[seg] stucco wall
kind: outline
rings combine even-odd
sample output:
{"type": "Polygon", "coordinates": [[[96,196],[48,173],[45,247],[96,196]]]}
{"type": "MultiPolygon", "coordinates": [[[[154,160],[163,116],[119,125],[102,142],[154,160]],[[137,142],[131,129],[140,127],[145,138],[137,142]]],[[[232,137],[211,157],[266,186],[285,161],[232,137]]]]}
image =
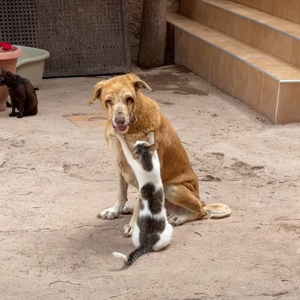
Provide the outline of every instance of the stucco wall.
{"type": "MultiPolygon", "coordinates": [[[[136,62],[138,53],[140,37],[140,33],[142,14],[142,7],[143,1],[141,0],[127,0],[127,14],[129,29],[129,39],[131,51],[131,55],[133,63],[135,63],[136,62]]],[[[168,12],[174,12],[178,11],[179,7],[179,4],[180,0],[168,0],[168,12]]]]}

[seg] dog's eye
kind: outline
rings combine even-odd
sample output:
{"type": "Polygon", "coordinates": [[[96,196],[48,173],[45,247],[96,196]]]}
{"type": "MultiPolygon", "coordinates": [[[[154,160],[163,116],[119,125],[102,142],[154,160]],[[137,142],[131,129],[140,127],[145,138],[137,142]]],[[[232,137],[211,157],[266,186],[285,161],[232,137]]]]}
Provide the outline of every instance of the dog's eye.
{"type": "Polygon", "coordinates": [[[106,102],[105,103],[107,107],[110,106],[112,106],[112,101],[110,100],[106,100],[106,102]]]}
{"type": "Polygon", "coordinates": [[[128,97],[126,100],[127,104],[133,104],[134,103],[134,99],[132,97],[128,97]]]}

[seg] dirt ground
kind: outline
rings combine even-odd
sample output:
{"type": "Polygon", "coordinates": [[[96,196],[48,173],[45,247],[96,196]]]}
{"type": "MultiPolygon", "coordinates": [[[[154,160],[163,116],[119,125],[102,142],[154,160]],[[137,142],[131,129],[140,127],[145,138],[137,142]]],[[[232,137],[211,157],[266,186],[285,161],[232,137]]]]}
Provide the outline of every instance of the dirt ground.
{"type": "MultiPolygon", "coordinates": [[[[185,146],[195,171],[199,176],[201,198],[208,203],[221,202],[228,204],[233,212],[231,217],[220,220],[208,220],[192,222],[175,228],[171,246],[164,251],[143,256],[127,270],[120,270],[123,263],[112,256],[113,251],[128,253],[134,249],[131,240],[122,237],[122,228],[131,218],[126,215],[112,221],[96,219],[96,215],[104,209],[114,204],[116,195],[116,171],[113,159],[103,138],[103,127],[78,127],[64,116],[72,114],[90,114],[100,112],[100,103],[86,107],[93,86],[100,78],[73,78],[44,80],[38,95],[40,112],[37,116],[20,119],[8,117],[9,109],[0,114],[0,300],[73,299],[80,300],[133,299],[194,299],[239,299],[243,300],[300,299],[300,267],[299,263],[300,247],[300,125],[273,126],[237,100],[219,91],[200,78],[182,68],[167,67],[162,69],[145,72],[137,71],[154,90],[146,93],[158,101],[162,110],[171,121],[185,146]]],[[[133,203],[137,196],[136,190],[130,189],[129,201],[133,203]]]]}

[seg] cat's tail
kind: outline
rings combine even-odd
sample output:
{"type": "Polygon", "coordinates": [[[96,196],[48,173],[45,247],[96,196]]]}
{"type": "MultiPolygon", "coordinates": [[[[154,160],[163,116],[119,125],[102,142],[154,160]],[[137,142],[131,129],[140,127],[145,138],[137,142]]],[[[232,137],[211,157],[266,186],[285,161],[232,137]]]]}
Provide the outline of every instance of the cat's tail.
{"type": "Polygon", "coordinates": [[[6,107],[12,107],[10,103],[7,101],[6,102],[6,107]]]}
{"type": "Polygon", "coordinates": [[[152,248],[152,244],[151,246],[141,247],[140,247],[136,249],[127,256],[121,253],[115,252],[113,252],[113,255],[118,258],[121,258],[126,265],[129,266],[134,262],[141,256],[145,254],[153,251],[152,248]]]}
{"type": "Polygon", "coordinates": [[[223,218],[230,216],[232,212],[230,208],[226,205],[221,203],[213,203],[204,207],[204,208],[208,213],[209,214],[208,218],[214,219],[218,219],[223,218]]]}

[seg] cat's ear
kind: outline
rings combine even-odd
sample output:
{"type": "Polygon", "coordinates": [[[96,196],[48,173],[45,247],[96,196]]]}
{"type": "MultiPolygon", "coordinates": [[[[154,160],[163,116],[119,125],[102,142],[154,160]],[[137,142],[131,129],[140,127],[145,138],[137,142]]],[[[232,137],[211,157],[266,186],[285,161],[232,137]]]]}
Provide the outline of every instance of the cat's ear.
{"type": "Polygon", "coordinates": [[[152,144],[149,148],[149,149],[153,154],[158,148],[158,147],[157,143],[152,144]]]}
{"type": "Polygon", "coordinates": [[[133,153],[133,158],[134,160],[138,160],[139,158],[139,154],[136,152],[133,153]]]}
{"type": "Polygon", "coordinates": [[[7,71],[6,74],[7,77],[11,78],[13,75],[10,71],[7,71]]]}
{"type": "Polygon", "coordinates": [[[1,70],[1,74],[4,75],[6,74],[6,71],[2,66],[1,70]]]}

